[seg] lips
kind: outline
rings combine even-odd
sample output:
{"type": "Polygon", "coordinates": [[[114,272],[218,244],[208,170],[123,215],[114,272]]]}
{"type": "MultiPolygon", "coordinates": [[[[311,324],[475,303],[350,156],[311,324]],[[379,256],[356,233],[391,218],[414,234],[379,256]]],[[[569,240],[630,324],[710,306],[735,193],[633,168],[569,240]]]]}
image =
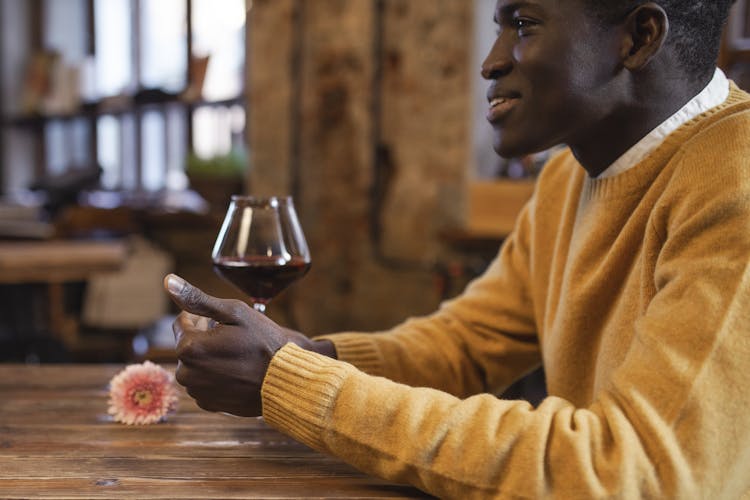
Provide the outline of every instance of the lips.
{"type": "Polygon", "coordinates": [[[489,100],[489,109],[487,115],[487,120],[492,123],[496,123],[506,118],[514,108],[519,100],[519,97],[514,95],[510,95],[506,96],[501,96],[491,97],[489,100]]]}

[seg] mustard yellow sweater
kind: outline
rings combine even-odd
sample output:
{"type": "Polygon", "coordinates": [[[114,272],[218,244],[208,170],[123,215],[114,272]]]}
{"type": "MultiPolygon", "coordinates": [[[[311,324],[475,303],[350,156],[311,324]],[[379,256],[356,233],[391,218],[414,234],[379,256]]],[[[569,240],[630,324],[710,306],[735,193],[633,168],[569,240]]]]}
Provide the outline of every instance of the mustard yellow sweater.
{"type": "Polygon", "coordinates": [[[340,360],[332,360],[288,343],[273,359],[263,386],[264,418],[270,424],[310,446],[338,456],[368,473],[413,485],[442,498],[648,498],[735,499],[750,487],[750,97],[733,86],[728,102],[683,125],[637,167],[609,179],[591,179],[568,151],[558,155],[544,168],[534,196],[519,218],[515,231],[485,274],[432,316],[410,320],[386,333],[332,335],[340,360]],[[501,400],[494,395],[542,361],[550,395],[536,409],[522,401],[501,400]]]}

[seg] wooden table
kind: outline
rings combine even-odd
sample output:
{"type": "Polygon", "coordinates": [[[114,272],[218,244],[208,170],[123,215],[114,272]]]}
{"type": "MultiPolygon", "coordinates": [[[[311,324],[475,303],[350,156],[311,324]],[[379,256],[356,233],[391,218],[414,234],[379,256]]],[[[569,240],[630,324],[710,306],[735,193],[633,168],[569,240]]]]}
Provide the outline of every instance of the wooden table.
{"type": "Polygon", "coordinates": [[[113,422],[107,414],[107,382],[123,366],[103,365],[0,365],[0,498],[171,498],[426,498],[419,490],[388,483],[361,473],[341,461],[314,451],[271,429],[260,419],[234,417],[206,412],[198,408],[184,393],[178,410],[167,422],[148,426],[128,426],[113,422]]]}

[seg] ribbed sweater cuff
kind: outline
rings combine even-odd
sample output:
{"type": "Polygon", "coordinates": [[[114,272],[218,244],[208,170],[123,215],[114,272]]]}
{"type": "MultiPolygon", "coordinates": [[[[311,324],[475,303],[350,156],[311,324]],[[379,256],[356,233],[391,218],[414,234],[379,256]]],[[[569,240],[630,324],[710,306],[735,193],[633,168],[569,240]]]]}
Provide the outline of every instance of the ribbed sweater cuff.
{"type": "Polygon", "coordinates": [[[288,343],[273,356],[261,389],[264,420],[270,425],[311,447],[321,450],[326,450],[322,435],[329,415],[339,390],[349,372],[356,370],[351,366],[337,361],[322,355],[308,351],[292,343],[288,343]]]}
{"type": "Polygon", "coordinates": [[[360,370],[370,375],[379,376],[383,376],[383,363],[381,354],[374,339],[374,334],[348,333],[338,333],[340,334],[326,335],[316,337],[312,340],[318,340],[325,339],[330,341],[334,344],[336,351],[337,359],[351,364],[355,366],[360,370]]]}

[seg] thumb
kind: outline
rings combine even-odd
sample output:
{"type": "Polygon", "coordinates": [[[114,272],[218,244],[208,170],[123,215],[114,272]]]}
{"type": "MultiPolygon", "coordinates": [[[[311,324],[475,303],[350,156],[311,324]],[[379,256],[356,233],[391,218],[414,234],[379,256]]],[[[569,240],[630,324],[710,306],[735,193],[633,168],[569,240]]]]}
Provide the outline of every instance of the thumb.
{"type": "Polygon", "coordinates": [[[190,313],[213,319],[218,322],[230,325],[238,325],[242,324],[249,308],[244,302],[238,300],[217,298],[206,293],[175,274],[169,274],[164,279],[164,286],[171,298],[179,308],[190,313]]]}

